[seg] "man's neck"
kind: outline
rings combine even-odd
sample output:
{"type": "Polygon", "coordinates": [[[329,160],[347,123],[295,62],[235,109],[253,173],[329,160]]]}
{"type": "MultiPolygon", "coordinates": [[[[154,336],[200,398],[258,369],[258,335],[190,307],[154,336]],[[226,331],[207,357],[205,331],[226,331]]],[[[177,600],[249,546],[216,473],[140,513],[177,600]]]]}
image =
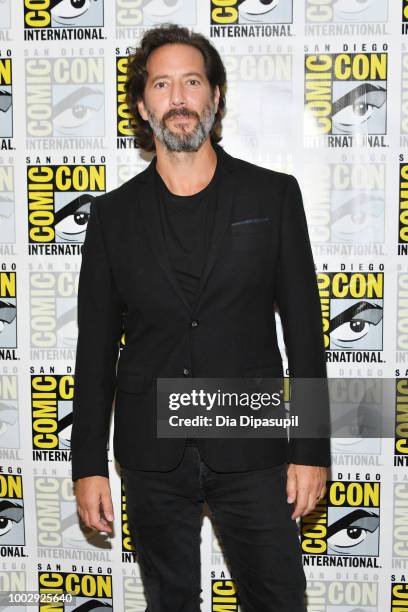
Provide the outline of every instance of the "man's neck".
{"type": "Polygon", "coordinates": [[[175,194],[185,196],[192,195],[204,189],[210,182],[214,174],[217,163],[217,155],[208,138],[197,152],[170,152],[160,143],[156,143],[156,152],[157,158],[156,165],[156,169],[170,191],[175,194]]]}

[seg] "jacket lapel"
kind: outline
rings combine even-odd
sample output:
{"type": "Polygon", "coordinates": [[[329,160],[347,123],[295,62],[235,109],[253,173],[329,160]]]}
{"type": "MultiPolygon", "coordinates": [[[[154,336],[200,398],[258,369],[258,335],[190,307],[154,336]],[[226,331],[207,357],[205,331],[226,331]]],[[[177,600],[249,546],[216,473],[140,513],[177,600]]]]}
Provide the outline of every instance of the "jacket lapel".
{"type": "Polygon", "coordinates": [[[237,164],[233,157],[224,152],[221,147],[216,146],[218,161],[221,165],[221,171],[218,179],[216,193],[217,200],[212,233],[210,240],[205,262],[194,304],[194,309],[198,309],[207,282],[220,253],[222,242],[229,225],[236,187],[237,178],[237,174],[234,172],[237,164]]]}
{"type": "MultiPolygon", "coordinates": [[[[237,161],[219,146],[215,145],[218,161],[221,165],[221,170],[217,185],[217,197],[213,228],[202,274],[195,299],[193,309],[197,308],[203,295],[203,291],[219,254],[223,238],[229,224],[235,189],[237,161]]],[[[156,192],[154,172],[155,172],[155,157],[146,169],[135,178],[140,185],[139,194],[140,209],[145,231],[158,262],[175,292],[191,314],[192,310],[177,280],[166,249],[161,225],[158,196],[156,192]]]]}

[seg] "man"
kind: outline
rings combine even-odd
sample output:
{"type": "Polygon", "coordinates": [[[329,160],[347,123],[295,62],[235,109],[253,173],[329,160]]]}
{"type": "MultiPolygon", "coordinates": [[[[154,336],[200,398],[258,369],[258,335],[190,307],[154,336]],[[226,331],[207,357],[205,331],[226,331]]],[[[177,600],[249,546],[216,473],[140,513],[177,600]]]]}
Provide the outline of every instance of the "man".
{"type": "Polygon", "coordinates": [[[218,144],[225,101],[226,72],[218,53],[205,37],[177,26],[164,26],[146,32],[140,46],[129,60],[127,94],[139,147],[157,154],[147,169],[117,189],[93,201],[84,245],[78,296],[78,337],[72,441],[73,471],[79,515],[88,527],[110,532],[113,512],[109,486],[106,448],[112,402],[116,385],[114,451],[124,478],[129,522],[143,578],[149,612],[197,612],[200,608],[200,534],[202,505],[207,500],[244,611],[304,612],[305,581],[295,519],[310,512],[324,493],[330,456],[328,439],[188,439],[156,437],[156,378],[189,377],[278,377],[284,375],[277,341],[273,305],[277,303],[282,319],[291,377],[326,377],[320,307],[314,267],[299,187],[293,177],[262,168],[231,157],[218,144]],[[123,318],[126,342],[115,371],[123,318]]]}

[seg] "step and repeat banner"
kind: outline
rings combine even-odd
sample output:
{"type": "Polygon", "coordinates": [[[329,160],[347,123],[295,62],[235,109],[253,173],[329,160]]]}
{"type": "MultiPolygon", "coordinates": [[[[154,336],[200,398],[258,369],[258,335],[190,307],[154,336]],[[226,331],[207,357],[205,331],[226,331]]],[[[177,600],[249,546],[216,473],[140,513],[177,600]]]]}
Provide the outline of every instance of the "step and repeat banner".
{"type": "MultiPolygon", "coordinates": [[[[91,198],[114,188],[145,168],[149,160],[134,145],[124,93],[128,55],[147,27],[166,22],[186,25],[210,37],[223,56],[228,75],[227,112],[222,144],[230,154],[269,168],[294,174],[301,184],[318,276],[329,376],[356,380],[347,390],[350,401],[380,412],[385,408],[370,381],[392,378],[395,437],[386,439],[348,438],[332,440],[333,466],[325,500],[298,524],[308,586],[308,612],[399,612],[408,609],[408,291],[408,0],[19,0],[0,0],[0,358],[0,591],[73,591],[85,607],[144,612],[146,606],[136,556],[129,534],[125,499],[119,475],[111,455],[111,483],[115,512],[115,536],[111,538],[81,529],[78,521],[70,474],[70,439],[76,336],[76,303],[78,276],[91,198]]],[[[239,610],[239,599],[208,515],[202,527],[202,610],[239,610]]],[[[339,401],[345,389],[338,385],[339,401]]],[[[66,601],[59,609],[72,609],[66,601]]]]}

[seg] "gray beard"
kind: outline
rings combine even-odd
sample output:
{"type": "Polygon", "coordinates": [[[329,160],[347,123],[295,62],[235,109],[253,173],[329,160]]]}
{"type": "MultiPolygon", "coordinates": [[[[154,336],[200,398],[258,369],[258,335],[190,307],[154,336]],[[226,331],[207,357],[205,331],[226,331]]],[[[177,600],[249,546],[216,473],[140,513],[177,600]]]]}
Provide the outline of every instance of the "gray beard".
{"type": "Polygon", "coordinates": [[[214,121],[216,112],[214,104],[210,104],[204,108],[199,120],[192,132],[186,133],[175,133],[166,127],[165,123],[158,120],[156,116],[147,110],[149,123],[156,138],[171,152],[197,152],[208,136],[212,128],[214,121]]]}

